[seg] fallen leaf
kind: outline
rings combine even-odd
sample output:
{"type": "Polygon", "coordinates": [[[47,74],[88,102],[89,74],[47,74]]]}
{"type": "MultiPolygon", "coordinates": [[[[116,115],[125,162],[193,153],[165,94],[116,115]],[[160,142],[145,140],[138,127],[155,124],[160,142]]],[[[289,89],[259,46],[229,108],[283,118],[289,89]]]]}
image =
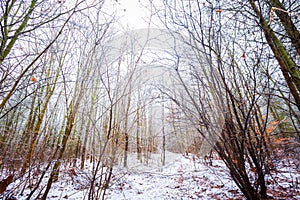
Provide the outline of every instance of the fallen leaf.
{"type": "Polygon", "coordinates": [[[13,179],[14,175],[12,174],[8,176],[4,179],[0,181],[0,194],[2,194],[6,189],[9,184],[13,182],[13,179]]]}

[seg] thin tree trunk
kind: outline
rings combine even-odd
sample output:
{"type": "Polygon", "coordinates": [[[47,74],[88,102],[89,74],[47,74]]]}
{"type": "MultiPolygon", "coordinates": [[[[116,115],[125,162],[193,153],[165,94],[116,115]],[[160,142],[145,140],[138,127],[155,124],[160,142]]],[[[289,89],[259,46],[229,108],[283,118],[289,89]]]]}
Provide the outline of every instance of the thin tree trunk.
{"type": "MultiPolygon", "coordinates": [[[[45,95],[45,101],[42,107],[42,109],[38,116],[38,118],[35,127],[33,131],[33,136],[30,144],[29,149],[26,155],[21,171],[21,175],[23,175],[28,167],[33,154],[35,149],[38,137],[40,133],[41,126],[43,122],[49,103],[52,96],[56,87],[56,82],[57,82],[61,67],[61,64],[56,71],[54,81],[52,88],[49,83],[47,83],[45,95]]],[[[51,71],[51,67],[49,67],[47,72],[48,74],[49,75],[51,71]]],[[[34,120],[30,123],[34,124],[34,120]]],[[[49,61],[52,61],[52,57],[51,60],[49,61]]],[[[38,107],[40,106],[39,104],[38,107]]]]}
{"type": "Polygon", "coordinates": [[[78,98],[73,108],[73,104],[72,100],[69,106],[69,111],[70,113],[67,120],[67,124],[64,133],[63,138],[61,143],[61,147],[59,151],[58,157],[55,163],[54,164],[53,168],[47,183],[46,189],[41,199],[44,200],[46,200],[46,198],[51,188],[53,182],[56,182],[58,179],[59,173],[59,169],[61,164],[61,160],[65,151],[67,144],[68,139],[72,131],[74,124],[75,116],[77,112],[79,105],[81,97],[81,95],[79,95],[79,100],[78,98]]]}
{"type": "Polygon", "coordinates": [[[166,163],[166,142],[165,127],[165,111],[164,100],[164,96],[162,96],[162,135],[163,133],[162,138],[163,138],[162,145],[162,151],[163,149],[162,156],[162,165],[164,166],[166,163]]]}
{"type": "Polygon", "coordinates": [[[124,133],[125,139],[124,156],[124,161],[123,166],[126,167],[127,167],[128,152],[129,144],[129,140],[128,127],[129,113],[131,102],[131,85],[130,87],[130,91],[128,95],[127,102],[126,110],[125,112],[124,133]]]}
{"type": "Polygon", "coordinates": [[[293,22],[291,18],[291,14],[287,11],[286,10],[283,4],[278,0],[270,0],[271,5],[276,8],[280,8],[279,9],[275,9],[275,12],[278,17],[279,17],[280,21],[284,27],[286,31],[287,34],[291,40],[291,42],[294,47],[299,55],[300,57],[300,35],[299,31],[293,22]]]}
{"type": "Polygon", "coordinates": [[[294,98],[296,105],[299,111],[300,111],[300,94],[299,96],[300,88],[300,74],[296,67],[295,63],[293,61],[288,54],[283,45],[280,41],[276,36],[272,29],[268,26],[268,24],[257,7],[254,1],[255,0],[250,0],[250,3],[253,10],[259,19],[259,22],[264,32],[265,36],[266,39],[274,54],[274,55],[278,62],[286,82],[287,83],[291,93],[294,98]]]}
{"type": "Polygon", "coordinates": [[[163,125],[162,130],[163,137],[162,150],[163,150],[162,157],[162,165],[164,166],[166,163],[166,139],[164,127],[163,125]]]}
{"type": "Polygon", "coordinates": [[[140,113],[140,95],[138,99],[137,114],[136,112],[137,116],[137,124],[136,139],[137,154],[137,158],[140,162],[141,160],[141,150],[140,135],[141,118],[140,113]]]}

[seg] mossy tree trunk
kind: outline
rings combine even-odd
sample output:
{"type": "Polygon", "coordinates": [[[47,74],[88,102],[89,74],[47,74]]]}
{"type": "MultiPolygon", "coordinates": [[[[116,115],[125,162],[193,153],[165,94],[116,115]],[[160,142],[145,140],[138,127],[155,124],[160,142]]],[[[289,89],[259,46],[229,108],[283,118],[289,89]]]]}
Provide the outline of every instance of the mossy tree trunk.
{"type": "MultiPolygon", "coordinates": [[[[300,112],[300,72],[292,58],[290,56],[282,43],[271,28],[270,25],[263,16],[261,12],[257,6],[254,0],[250,0],[250,4],[259,21],[258,21],[264,33],[267,42],[273,52],[275,57],[278,62],[282,73],[288,86],[293,97],[295,101],[295,104],[300,112]]],[[[292,44],[297,46],[299,42],[299,38],[297,39],[299,36],[299,33],[289,18],[283,19],[286,16],[278,11],[276,11],[276,15],[278,13],[283,24],[286,29],[288,34],[295,43],[292,44]]],[[[275,5],[281,5],[276,1],[271,1],[275,5]]]]}

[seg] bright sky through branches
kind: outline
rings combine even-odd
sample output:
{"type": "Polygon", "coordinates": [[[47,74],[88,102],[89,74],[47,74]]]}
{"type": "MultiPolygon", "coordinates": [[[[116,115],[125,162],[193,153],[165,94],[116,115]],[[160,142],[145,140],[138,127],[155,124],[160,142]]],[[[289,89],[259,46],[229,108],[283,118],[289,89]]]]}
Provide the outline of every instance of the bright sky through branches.
{"type": "Polygon", "coordinates": [[[124,28],[134,29],[147,28],[148,26],[149,21],[150,17],[150,6],[146,6],[146,2],[142,3],[141,4],[141,0],[116,0],[117,17],[118,15],[120,25],[124,28]]]}

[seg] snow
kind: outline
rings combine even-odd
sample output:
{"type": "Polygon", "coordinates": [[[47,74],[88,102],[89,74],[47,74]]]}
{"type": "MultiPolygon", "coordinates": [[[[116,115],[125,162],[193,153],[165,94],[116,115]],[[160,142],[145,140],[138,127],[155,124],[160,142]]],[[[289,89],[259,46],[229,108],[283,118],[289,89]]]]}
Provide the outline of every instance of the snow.
{"type": "MultiPolygon", "coordinates": [[[[224,163],[216,157],[212,161],[210,166],[205,161],[205,160],[189,154],[189,156],[167,152],[166,157],[166,165],[162,167],[160,159],[161,154],[151,154],[147,166],[144,159],[142,164],[137,158],[137,154],[129,154],[128,161],[128,168],[121,167],[122,160],[120,160],[120,166],[115,166],[109,188],[106,192],[105,199],[110,200],[149,200],[164,199],[168,200],[201,199],[245,199],[229,175],[229,173],[224,163]]],[[[62,167],[59,180],[53,184],[47,199],[55,200],[64,199],[74,200],[81,199],[88,199],[88,195],[93,169],[92,163],[87,162],[86,166],[83,170],[67,166],[62,167]]],[[[287,199],[300,199],[299,182],[296,182],[300,180],[299,169],[288,167],[282,162],[278,164],[279,169],[274,173],[267,176],[265,179],[273,185],[269,189],[268,195],[275,197],[290,197],[287,199]],[[293,190],[289,190],[294,186],[299,187],[293,190]]],[[[9,186],[6,194],[12,194],[19,200],[25,200],[32,189],[27,181],[26,186],[22,180],[17,180],[9,186]]],[[[46,176],[42,182],[41,186],[31,199],[35,199],[40,191],[42,194],[49,177],[46,176]]],[[[108,168],[104,167],[104,174],[108,168]]]]}
{"type": "Polygon", "coordinates": [[[213,166],[209,167],[202,162],[205,162],[198,159],[193,159],[193,157],[185,157],[181,155],[177,155],[178,156],[173,162],[169,162],[161,171],[155,169],[151,172],[144,172],[132,170],[129,170],[119,183],[113,186],[110,190],[107,199],[115,200],[120,199],[131,199],[135,200],[150,199],[212,199],[212,198],[216,199],[233,198],[238,190],[238,189],[230,178],[227,171],[224,168],[224,164],[218,160],[213,160],[213,166]]]}

